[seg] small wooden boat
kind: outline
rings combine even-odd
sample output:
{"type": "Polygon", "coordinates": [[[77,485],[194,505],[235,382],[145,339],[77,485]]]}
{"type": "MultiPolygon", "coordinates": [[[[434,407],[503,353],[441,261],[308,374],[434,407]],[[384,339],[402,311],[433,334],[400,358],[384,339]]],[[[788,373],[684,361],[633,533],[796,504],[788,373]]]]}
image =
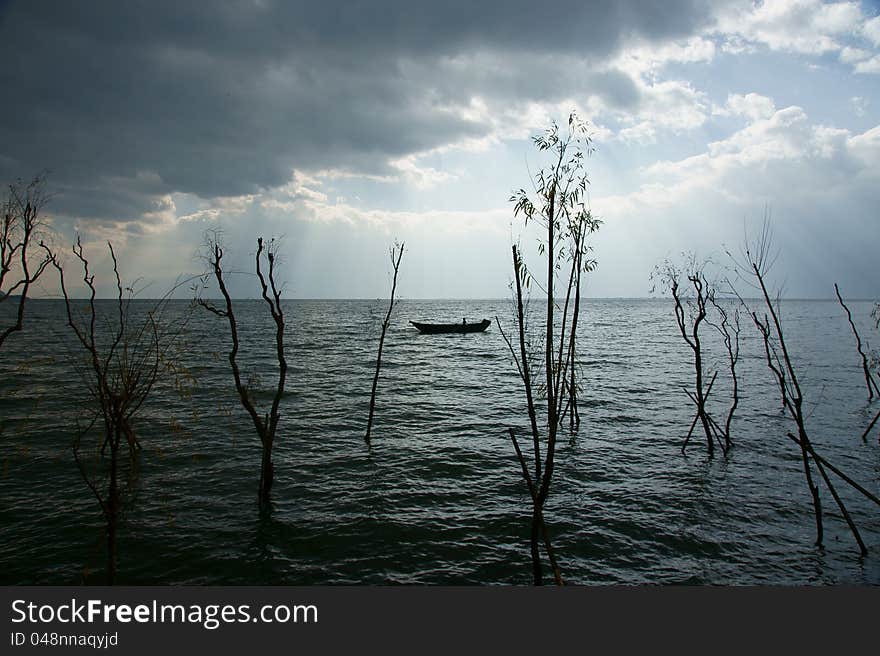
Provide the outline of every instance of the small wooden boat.
{"type": "Polygon", "coordinates": [[[462,323],[443,324],[425,323],[410,321],[410,323],[418,329],[421,333],[426,334],[461,333],[473,333],[485,331],[491,323],[489,319],[484,319],[477,323],[467,323],[463,321],[462,323]]]}

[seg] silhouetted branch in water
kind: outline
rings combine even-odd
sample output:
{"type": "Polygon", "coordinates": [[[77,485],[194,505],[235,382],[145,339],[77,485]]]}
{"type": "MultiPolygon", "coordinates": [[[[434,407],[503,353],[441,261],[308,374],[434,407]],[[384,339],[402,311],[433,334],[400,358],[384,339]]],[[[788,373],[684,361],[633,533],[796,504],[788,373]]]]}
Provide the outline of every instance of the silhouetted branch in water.
{"type": "Polygon", "coordinates": [[[713,326],[721,336],[727,353],[729,369],[732,383],[731,404],[728,411],[723,432],[726,452],[732,445],[731,424],[739,402],[739,389],[737,372],[736,368],[739,360],[740,350],[740,337],[741,329],[739,307],[734,308],[733,323],[730,322],[729,315],[722,302],[717,299],[715,294],[710,294],[710,300],[719,316],[719,320],[717,324],[707,319],[707,323],[713,326]]]}
{"type": "MultiPolygon", "coordinates": [[[[549,534],[543,515],[543,509],[539,509],[538,514],[538,521],[543,540],[543,542],[554,577],[554,582],[558,585],[564,584],[555,556],[549,534]]],[[[518,459],[521,465],[524,479],[526,482],[533,504],[537,504],[537,500],[538,491],[529,472],[527,464],[517,440],[513,428],[508,428],[509,433],[518,459]]],[[[539,554],[537,551],[537,540],[534,540],[532,555],[534,561],[539,560],[539,554]]]]}
{"type": "Polygon", "coordinates": [[[279,374],[275,391],[269,412],[263,416],[258,413],[248,387],[242,380],[237,358],[240,345],[238,327],[231,298],[225,283],[222,261],[224,253],[217,233],[210,233],[207,238],[209,264],[225,303],[224,307],[219,308],[201,297],[195,298],[198,304],[217,316],[226,318],[230,327],[231,346],[228,356],[233,375],[235,387],[242,405],[250,417],[261,442],[262,452],[258,497],[262,508],[268,508],[274,475],[272,453],[280,417],[280,403],[284,393],[287,368],[284,346],[284,312],[280,301],[281,293],[275,281],[275,271],[278,243],[272,238],[266,246],[262,238],[258,238],[255,259],[255,269],[261,288],[261,296],[268,307],[275,325],[275,343],[279,374]],[[268,263],[268,284],[262,269],[262,260],[264,253],[268,263]]]}
{"type": "Polygon", "coordinates": [[[863,442],[867,442],[868,435],[880,418],[880,410],[871,421],[866,429],[863,433],[861,437],[862,437],[863,442]]]}
{"type": "Polygon", "coordinates": [[[704,381],[703,348],[699,331],[702,323],[707,320],[709,304],[715,305],[715,289],[704,273],[705,262],[699,264],[691,253],[684,265],[677,265],[668,260],[655,268],[652,278],[657,280],[672,296],[676,321],[680,334],[693,353],[695,378],[693,392],[685,390],[696,407],[696,417],[682,446],[683,453],[688,443],[693,429],[697,422],[701,424],[706,438],[707,450],[710,457],[714,455],[716,438],[725,454],[730,444],[729,436],[721,441],[721,431],[709,414],[706,407],[708,396],[704,381]],[[691,289],[682,290],[683,278],[687,280],[691,289]]]}
{"type": "MultiPolygon", "coordinates": [[[[571,226],[572,233],[571,237],[574,254],[566,297],[566,311],[574,287],[574,302],[568,348],[566,356],[568,360],[569,376],[567,380],[563,377],[563,395],[566,399],[566,404],[559,416],[561,422],[568,413],[569,417],[569,428],[573,431],[580,427],[580,416],[578,408],[578,392],[579,384],[577,374],[578,369],[576,358],[576,330],[579,321],[580,309],[581,281],[584,270],[584,253],[583,242],[585,238],[585,231],[589,226],[575,224],[571,226]]],[[[587,270],[592,270],[596,262],[592,262],[587,265],[587,270]]],[[[563,331],[565,324],[565,317],[563,317],[563,331]]],[[[563,347],[560,343],[560,357],[563,347]]],[[[562,372],[561,361],[558,365],[562,372]]]]}
{"type": "MultiPolygon", "coordinates": [[[[774,343],[774,335],[771,328],[770,318],[765,314],[762,320],[753,310],[752,318],[762,337],[765,350],[766,361],[776,380],[782,396],[783,407],[790,415],[797,426],[802,455],[802,460],[805,477],[813,502],[817,533],[816,544],[821,545],[823,541],[823,532],[822,510],[818,487],[814,484],[808,456],[810,445],[806,432],[802,407],[803,399],[794,371],[784,364],[777,353],[774,343]],[[788,376],[792,382],[792,391],[789,391],[788,376]]],[[[768,294],[767,301],[774,326],[778,326],[778,316],[768,294]]],[[[779,341],[785,360],[789,360],[783,338],[779,341]]],[[[776,338],[780,340],[781,326],[776,332],[776,338]]]]}
{"type": "Polygon", "coordinates": [[[547,301],[542,347],[543,357],[541,376],[533,377],[527,344],[531,342],[526,330],[523,287],[529,287],[533,279],[516,245],[512,249],[515,289],[516,317],[519,346],[518,352],[499,325],[515,362],[525,390],[535,461],[534,478],[530,477],[513,430],[509,431],[531,492],[532,518],[530,543],[534,583],[540,586],[543,582],[539,543],[542,535],[545,550],[557,583],[562,582],[545,523],[543,509],[551,488],[558,431],[565,411],[570,412],[572,429],[578,425],[575,347],[580,307],[578,298],[581,276],[595,267],[595,260],[588,258],[592,247],[587,244],[587,236],[598,229],[600,222],[594,218],[584,203],[587,181],[583,160],[592,150],[585,124],[573,112],[569,118],[567,135],[561,135],[555,122],[543,135],[532,138],[539,151],[547,151],[552,157],[552,163],[535,176],[534,195],[521,188],[511,196],[515,216],[522,215],[526,226],[535,221],[547,237],[539,242],[538,254],[546,258],[546,280],[544,286],[536,282],[547,301]],[[542,441],[537,418],[536,387],[546,402],[546,439],[542,441]],[[556,278],[559,274],[567,276],[560,316],[556,314],[556,278]]]}
{"type": "MultiPolygon", "coordinates": [[[[817,457],[812,445],[808,445],[808,449],[815,463],[818,470],[850,529],[860,549],[861,555],[866,555],[868,551],[855,524],[852,519],[844,503],[843,503],[825,470],[824,459],[817,457]]],[[[790,433],[786,433],[789,438],[795,437],[790,433]]]]}
{"type": "Polygon", "coordinates": [[[11,334],[23,330],[25,308],[30,288],[40,277],[50,262],[49,256],[34,259],[35,242],[41,226],[40,213],[46,201],[43,177],[38,176],[25,186],[19,183],[9,185],[7,196],[2,205],[2,223],[0,227],[0,303],[12,300],[17,300],[14,324],[0,329],[0,349],[11,334]]]}
{"type": "MultiPolygon", "coordinates": [[[[880,499],[829,462],[823,457],[816,453],[811,444],[807,446],[808,450],[813,457],[820,463],[826,467],[859,492],[876,504],[880,507],[880,499]]],[[[794,442],[799,444],[798,438],[791,433],[787,433],[787,437],[794,442]]]]}
{"type": "Polygon", "coordinates": [[[133,292],[130,287],[123,289],[117,257],[112,245],[108,244],[116,284],[115,317],[106,327],[107,332],[102,335],[96,303],[95,275],[91,271],[81,242],[78,237],[72,251],[82,269],[82,282],[89,292],[84,317],[76,312],[65,281],[64,269],[56,256],[45,244],[41,244],[47,260],[57,271],[69,326],[86,355],[88,363],[86,383],[93,401],[91,422],[83,429],[78,429],[72,446],[74,458],[81,476],[98,501],[106,522],[108,570],[108,583],[115,583],[117,567],[116,541],[124,491],[120,478],[120,455],[123,439],[127,445],[130,458],[129,472],[136,471],[136,453],[142,448],[133,428],[134,418],[149,396],[157,380],[161,362],[182,332],[187,319],[163,323],[161,316],[170,292],[147,311],[144,319],[136,321],[132,313],[131,303],[133,292]],[[105,481],[100,483],[89,471],[81,455],[82,440],[100,419],[104,435],[94,454],[97,461],[106,468],[105,481]]]}
{"type": "Polygon", "coordinates": [[[517,366],[525,389],[527,408],[534,445],[535,471],[535,480],[541,480],[541,461],[539,433],[536,408],[534,400],[532,380],[527,347],[524,306],[522,288],[522,279],[523,275],[522,266],[517,247],[513,245],[512,249],[516,297],[518,340],[520,351],[519,358],[496,316],[496,321],[517,366]]]}
{"type": "Polygon", "coordinates": [[[870,370],[867,356],[863,350],[860,336],[853,320],[851,312],[845,303],[840,293],[837,283],[834,286],[839,303],[846,313],[852,331],[856,340],[857,350],[861,358],[863,370],[866,386],[868,390],[868,400],[871,401],[875,394],[880,397],[880,390],[870,370]]]}
{"type": "MultiPolygon", "coordinates": [[[[767,365],[773,374],[782,397],[783,406],[797,427],[797,436],[788,434],[800,447],[805,479],[812,498],[817,531],[816,544],[823,545],[823,513],[818,487],[813,480],[811,461],[815,465],[846,521],[863,555],[867,553],[867,549],[854,523],[825,470],[827,462],[818,455],[808,436],[803,409],[804,398],[784,336],[780,316],[778,296],[775,302],[771,297],[766,282],[766,277],[776,256],[771,252],[772,242],[769,215],[765,215],[761,234],[752,242],[746,239],[740,260],[733,258],[740,276],[747,276],[753,280],[752,285],[759,290],[766,310],[761,317],[755,309],[751,311],[752,319],[762,337],[767,365]]],[[[852,480],[842,476],[839,470],[833,470],[852,486],[852,480]]]]}
{"type": "MultiPolygon", "coordinates": [[[[697,423],[700,419],[700,415],[698,411],[694,416],[694,417],[681,448],[682,455],[686,452],[686,448],[692,435],[697,423]]],[[[718,371],[714,372],[709,384],[704,395],[704,402],[707,402],[717,377],[718,371]]],[[[691,391],[686,388],[683,389],[690,399],[692,403],[697,404],[696,398],[691,391]]]]}
{"type": "Polygon", "coordinates": [[[365,434],[365,440],[368,445],[370,444],[371,434],[375,405],[376,392],[380,371],[382,354],[387,330],[395,304],[395,297],[399,268],[404,250],[405,244],[396,242],[390,249],[390,258],[393,269],[393,278],[389,306],[382,325],[381,334],[378,349],[375,372],[373,377],[367,427],[365,434]]]}
{"type": "MultiPolygon", "coordinates": [[[[866,443],[869,434],[880,418],[880,411],[878,411],[862,435],[862,440],[866,443]]],[[[880,303],[875,302],[871,314],[872,319],[874,319],[875,328],[880,329],[880,303]]],[[[875,369],[880,368],[880,354],[876,351],[872,351],[871,358],[871,364],[875,369]]]]}

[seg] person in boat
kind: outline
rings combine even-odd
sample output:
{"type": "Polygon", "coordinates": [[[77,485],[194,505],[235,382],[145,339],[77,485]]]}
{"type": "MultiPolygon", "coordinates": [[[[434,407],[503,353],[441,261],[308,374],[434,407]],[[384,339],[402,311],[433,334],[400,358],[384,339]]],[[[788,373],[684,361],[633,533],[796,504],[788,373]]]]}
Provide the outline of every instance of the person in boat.
{"type": "Polygon", "coordinates": [[[466,319],[467,318],[463,318],[462,324],[463,326],[467,324],[466,319]]]}

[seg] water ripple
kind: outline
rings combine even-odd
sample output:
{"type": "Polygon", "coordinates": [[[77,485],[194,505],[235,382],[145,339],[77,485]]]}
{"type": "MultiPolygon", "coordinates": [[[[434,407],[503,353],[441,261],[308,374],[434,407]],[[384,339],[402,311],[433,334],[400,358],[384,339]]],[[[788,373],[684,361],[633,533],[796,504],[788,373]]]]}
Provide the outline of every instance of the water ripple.
{"type": "MultiPolygon", "coordinates": [[[[496,326],[479,335],[420,336],[407,319],[511,316],[507,301],[406,301],[396,315],[386,342],[371,449],[362,441],[383,305],[365,301],[299,301],[286,304],[290,370],[275,453],[274,510],[267,519],[257,516],[256,491],[260,452],[249,418],[239,406],[225,357],[228,337],[214,316],[198,315],[188,328],[185,363],[199,384],[186,398],[167,380],[160,381],[137,426],[144,449],[119,536],[119,582],[134,584],[529,583],[529,500],[506,429],[528,432],[522,388],[496,326]]],[[[580,352],[584,370],[581,431],[560,439],[555,482],[545,511],[565,578],[572,583],[708,583],[717,584],[880,583],[880,515],[862,496],[841,489],[872,553],[860,559],[844,523],[827,501],[826,549],[813,547],[813,520],[797,447],[784,438],[789,426],[754,336],[743,337],[743,400],[734,425],[735,447],[729,456],[708,461],[698,435],[684,457],[678,450],[693,415],[682,387],[690,385],[691,365],[667,303],[651,301],[590,301],[584,308],[580,352]]],[[[79,476],[69,450],[75,421],[85,402],[79,376],[81,358],[53,301],[33,302],[28,330],[9,341],[0,361],[0,562],[2,583],[101,583],[104,560],[101,513],[79,476]]],[[[825,454],[875,493],[880,493],[880,449],[857,438],[877,408],[867,406],[847,324],[824,302],[786,303],[789,344],[803,373],[812,438],[825,454]]],[[[242,371],[259,374],[257,400],[267,405],[275,379],[270,319],[260,301],[241,304],[242,371]]],[[[723,413],[729,385],[720,374],[713,396],[715,412],[723,413]]],[[[867,335],[869,304],[852,304],[867,335]]],[[[708,353],[709,367],[724,368],[721,352],[708,353]]]]}

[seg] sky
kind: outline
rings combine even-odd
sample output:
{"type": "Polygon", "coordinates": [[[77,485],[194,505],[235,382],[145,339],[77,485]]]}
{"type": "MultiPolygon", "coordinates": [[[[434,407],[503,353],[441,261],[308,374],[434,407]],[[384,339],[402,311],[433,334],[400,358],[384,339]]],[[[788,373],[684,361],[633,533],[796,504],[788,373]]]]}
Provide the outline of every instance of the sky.
{"type": "MultiPolygon", "coordinates": [[[[186,3],[173,0],[57,2],[0,2],[0,75],[5,93],[0,108],[0,180],[27,179],[45,170],[51,199],[45,210],[61,247],[80,235],[98,274],[100,292],[110,293],[105,242],[113,242],[126,280],[138,280],[147,296],[160,296],[176,278],[205,270],[200,248],[207,230],[221,231],[229,269],[251,270],[257,236],[282,238],[279,272],[287,298],[378,298],[389,293],[388,247],[397,239],[406,243],[398,291],[403,298],[495,298],[508,296],[511,243],[534,249],[507,199],[545,163],[529,139],[574,110],[589,123],[595,150],[588,162],[590,209],[603,222],[592,243],[598,264],[584,291],[590,297],[649,296],[651,270],[662,260],[689,250],[721,262],[770,211],[779,256],[772,276],[789,297],[832,297],[835,281],[850,298],[877,298],[880,233],[880,8],[878,2],[651,0],[525,2],[521,0],[418,2],[411,0],[320,2],[256,0],[186,3]]],[[[256,296],[254,278],[240,275],[230,285],[237,296],[256,296]]]]}

